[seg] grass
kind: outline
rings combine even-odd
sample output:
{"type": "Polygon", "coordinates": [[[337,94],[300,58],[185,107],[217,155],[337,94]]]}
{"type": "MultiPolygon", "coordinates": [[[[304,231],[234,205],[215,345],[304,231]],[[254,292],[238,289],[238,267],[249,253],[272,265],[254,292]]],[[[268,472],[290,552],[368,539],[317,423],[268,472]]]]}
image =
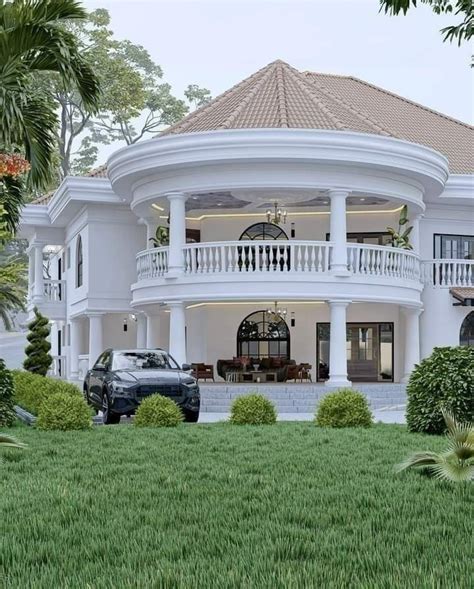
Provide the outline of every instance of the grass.
{"type": "Polygon", "coordinates": [[[416,449],[443,449],[444,439],[407,433],[401,426],[377,426],[369,430],[324,430],[309,423],[279,424],[272,426],[184,425],[174,429],[138,429],[128,426],[97,427],[87,432],[41,432],[20,426],[7,431],[29,445],[28,451],[4,451],[1,478],[0,587],[29,589],[176,588],[304,588],[309,587],[382,589],[405,588],[467,588],[472,586],[472,486],[454,486],[414,473],[395,475],[392,467],[416,449]]]}

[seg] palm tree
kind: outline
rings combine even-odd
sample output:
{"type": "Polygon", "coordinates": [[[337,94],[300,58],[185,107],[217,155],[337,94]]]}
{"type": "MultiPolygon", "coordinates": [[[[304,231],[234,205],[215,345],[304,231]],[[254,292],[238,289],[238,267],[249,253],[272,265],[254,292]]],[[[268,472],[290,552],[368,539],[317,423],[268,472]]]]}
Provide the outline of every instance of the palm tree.
{"type": "MultiPolygon", "coordinates": [[[[66,25],[72,20],[82,20],[86,18],[86,10],[75,0],[0,0],[0,151],[7,152],[21,151],[30,163],[29,182],[31,187],[43,188],[54,178],[55,130],[58,123],[57,106],[51,96],[39,93],[34,82],[40,72],[58,73],[66,88],[75,88],[86,110],[92,111],[96,109],[99,97],[98,79],[81,54],[74,34],[67,30],[66,25]]],[[[2,198],[5,202],[9,197],[9,188],[4,182],[2,198]]],[[[18,198],[9,198],[21,208],[18,198]]],[[[16,220],[6,219],[11,226],[16,220]]]]}
{"type": "Polygon", "coordinates": [[[22,443],[18,441],[13,437],[5,434],[0,434],[0,448],[12,447],[13,448],[24,449],[26,446],[22,443]]]}
{"type": "Polygon", "coordinates": [[[427,469],[429,473],[440,479],[455,482],[474,481],[474,425],[460,423],[449,413],[443,410],[443,416],[447,427],[448,449],[446,452],[440,454],[432,452],[419,452],[414,454],[395,468],[399,472],[412,468],[421,469],[427,469]]]}
{"type": "MultiPolygon", "coordinates": [[[[13,325],[12,314],[18,311],[24,310],[25,306],[27,290],[26,265],[24,261],[20,255],[9,253],[5,248],[5,242],[10,238],[10,233],[3,228],[0,221],[0,319],[7,330],[12,329],[13,325]]],[[[0,203],[0,219],[4,216],[2,206],[0,203]]]]}

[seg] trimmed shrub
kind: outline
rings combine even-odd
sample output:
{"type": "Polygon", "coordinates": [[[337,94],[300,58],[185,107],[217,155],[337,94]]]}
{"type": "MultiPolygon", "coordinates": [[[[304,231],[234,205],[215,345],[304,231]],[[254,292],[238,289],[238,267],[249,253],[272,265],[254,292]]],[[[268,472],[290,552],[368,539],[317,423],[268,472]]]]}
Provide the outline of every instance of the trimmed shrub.
{"type": "Polygon", "coordinates": [[[3,359],[0,359],[0,427],[9,427],[15,422],[14,402],[13,398],[14,394],[14,390],[13,379],[10,371],[6,369],[3,359]]]}
{"type": "Polygon", "coordinates": [[[474,347],[460,346],[458,347],[443,347],[435,348],[430,356],[417,365],[411,374],[407,389],[408,402],[407,407],[407,423],[409,431],[436,434],[445,432],[446,428],[442,413],[443,409],[452,414],[459,422],[474,422],[474,347]]]}
{"type": "Polygon", "coordinates": [[[15,403],[34,415],[38,415],[42,403],[56,393],[63,393],[75,397],[82,398],[82,392],[74,385],[67,382],[24,371],[12,370],[14,386],[14,397],[15,403]]]}
{"type": "Polygon", "coordinates": [[[81,430],[86,429],[92,426],[92,420],[90,410],[85,401],[81,396],[71,395],[64,392],[56,392],[43,401],[39,410],[36,425],[40,430],[60,430],[64,431],[73,430],[81,430]]]}
{"type": "Polygon", "coordinates": [[[275,407],[267,398],[260,394],[254,393],[241,396],[232,401],[230,422],[234,424],[241,425],[249,424],[250,425],[266,425],[275,424],[277,417],[275,407]]]}
{"type": "Polygon", "coordinates": [[[49,320],[39,312],[36,306],[34,309],[35,317],[28,325],[29,332],[27,336],[29,344],[25,349],[26,358],[22,366],[30,372],[44,376],[46,375],[52,363],[52,358],[49,352],[51,348],[51,344],[47,339],[50,333],[49,320]]]}
{"type": "Polygon", "coordinates": [[[133,422],[135,426],[142,427],[174,427],[179,425],[183,420],[183,413],[177,404],[173,400],[158,394],[156,394],[144,399],[138,408],[133,422]]]}
{"type": "Polygon", "coordinates": [[[372,415],[366,397],[358,391],[347,388],[342,388],[334,392],[325,395],[319,404],[317,408],[315,419],[317,425],[323,427],[332,427],[336,428],[353,427],[370,427],[372,424],[372,415]]]}

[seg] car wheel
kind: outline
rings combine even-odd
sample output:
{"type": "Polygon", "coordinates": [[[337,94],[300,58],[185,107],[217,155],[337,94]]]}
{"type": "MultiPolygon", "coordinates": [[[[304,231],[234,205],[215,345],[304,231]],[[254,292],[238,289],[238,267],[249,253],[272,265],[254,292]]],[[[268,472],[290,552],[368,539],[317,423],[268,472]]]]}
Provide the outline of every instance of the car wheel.
{"type": "Polygon", "coordinates": [[[116,424],[120,422],[120,415],[113,412],[110,408],[110,400],[107,391],[104,391],[102,399],[102,420],[104,425],[112,424],[116,424]]]}
{"type": "Polygon", "coordinates": [[[198,421],[199,417],[199,411],[195,411],[183,410],[184,418],[185,422],[191,423],[195,423],[198,421]]]}

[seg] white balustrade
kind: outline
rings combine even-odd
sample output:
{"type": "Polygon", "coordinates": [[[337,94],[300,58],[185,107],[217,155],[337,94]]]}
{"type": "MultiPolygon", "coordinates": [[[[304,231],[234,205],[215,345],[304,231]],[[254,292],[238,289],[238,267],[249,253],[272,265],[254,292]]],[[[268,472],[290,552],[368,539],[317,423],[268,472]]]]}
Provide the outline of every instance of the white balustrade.
{"type": "MultiPolygon", "coordinates": [[[[184,275],[223,274],[239,273],[244,274],[294,273],[329,274],[333,243],[324,241],[287,241],[249,240],[250,241],[215,242],[188,244],[183,248],[184,275]]],[[[350,243],[348,247],[348,268],[353,275],[366,275],[419,281],[421,276],[420,261],[418,256],[411,251],[387,246],[378,246],[350,243]]],[[[137,256],[137,272],[139,280],[166,276],[168,269],[168,247],[161,247],[140,252],[137,256]]]]}
{"type": "Polygon", "coordinates": [[[137,256],[137,272],[138,280],[142,280],[152,278],[163,276],[168,272],[168,247],[160,247],[140,252],[137,256]]]}
{"type": "Polygon", "coordinates": [[[44,297],[45,301],[50,302],[60,302],[65,300],[65,295],[66,281],[62,280],[56,280],[44,279],[44,289],[43,287],[44,297]]]}
{"type": "Polygon", "coordinates": [[[53,361],[51,367],[48,372],[48,375],[55,378],[65,378],[67,373],[66,369],[66,365],[67,357],[64,355],[57,355],[52,357],[53,361]]]}
{"type": "Polygon", "coordinates": [[[424,261],[422,265],[423,269],[423,279],[425,284],[437,287],[474,287],[474,260],[448,259],[436,259],[434,260],[424,261]]]}
{"type": "Polygon", "coordinates": [[[421,276],[420,261],[418,256],[409,250],[405,250],[388,246],[378,246],[363,244],[348,244],[348,269],[355,275],[367,275],[397,278],[419,281],[421,276]]]}
{"type": "Polygon", "coordinates": [[[285,272],[289,273],[302,272],[328,272],[331,243],[327,242],[293,241],[274,241],[254,240],[252,241],[218,242],[191,244],[185,246],[184,253],[185,274],[246,273],[266,273],[285,272]]]}

